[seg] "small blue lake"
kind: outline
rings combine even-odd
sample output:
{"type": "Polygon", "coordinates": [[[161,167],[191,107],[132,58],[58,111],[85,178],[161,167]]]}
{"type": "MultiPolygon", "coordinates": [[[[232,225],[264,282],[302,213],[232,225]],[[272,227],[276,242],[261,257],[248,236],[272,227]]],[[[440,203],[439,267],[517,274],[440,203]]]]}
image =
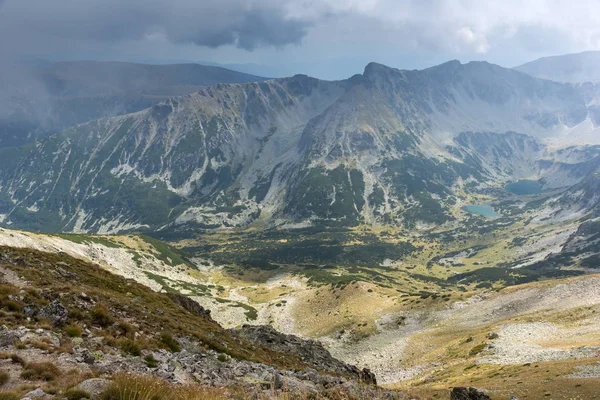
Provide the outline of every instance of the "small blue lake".
{"type": "Polygon", "coordinates": [[[521,195],[527,195],[538,194],[542,192],[542,187],[539,181],[531,180],[522,180],[509,184],[505,186],[505,190],[514,194],[521,195]]]}
{"type": "Polygon", "coordinates": [[[492,218],[498,217],[499,215],[492,207],[492,206],[485,204],[481,204],[483,205],[467,205],[462,207],[463,210],[468,212],[468,213],[485,216],[485,217],[492,218]]]}

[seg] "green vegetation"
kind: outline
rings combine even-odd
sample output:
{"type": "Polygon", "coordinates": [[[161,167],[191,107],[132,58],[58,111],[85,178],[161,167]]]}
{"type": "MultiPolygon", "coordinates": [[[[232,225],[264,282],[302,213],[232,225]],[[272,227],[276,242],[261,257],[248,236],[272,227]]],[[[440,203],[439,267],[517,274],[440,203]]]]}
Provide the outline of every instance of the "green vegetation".
{"type": "Polygon", "coordinates": [[[64,328],[65,333],[70,337],[81,337],[82,333],[82,329],[78,325],[72,324],[64,328]]]}
{"type": "Polygon", "coordinates": [[[98,304],[90,311],[90,315],[93,322],[94,323],[102,327],[107,327],[113,323],[113,319],[110,314],[107,307],[102,304],[98,304]]]}
{"type": "Polygon", "coordinates": [[[160,334],[160,339],[161,345],[172,352],[177,352],[181,351],[181,349],[180,345],[173,337],[170,333],[169,333],[164,332],[160,334]]]}
{"type": "Polygon", "coordinates": [[[145,356],[144,359],[148,368],[157,368],[158,366],[158,362],[151,353],[150,355],[145,356]]]}
{"type": "Polygon", "coordinates": [[[473,356],[477,355],[482,352],[487,348],[487,344],[486,343],[482,343],[478,345],[477,345],[470,350],[469,352],[469,356],[473,357],[473,356]]]}
{"type": "Polygon", "coordinates": [[[226,243],[202,247],[189,247],[186,251],[226,264],[236,264],[244,268],[255,268],[265,270],[274,270],[286,265],[294,265],[310,268],[316,266],[336,265],[341,266],[378,266],[386,259],[399,260],[416,251],[416,247],[405,241],[398,241],[394,243],[385,242],[371,233],[360,233],[340,228],[330,228],[315,230],[309,228],[305,230],[285,231],[274,230],[261,233],[248,233],[232,234],[226,243]]]}
{"type": "Polygon", "coordinates": [[[257,310],[253,307],[244,303],[237,302],[232,306],[235,307],[240,307],[245,309],[245,310],[244,314],[249,320],[254,321],[258,318],[258,314],[257,310]]]}
{"type": "Polygon", "coordinates": [[[187,259],[187,255],[183,252],[179,250],[173,248],[162,241],[149,236],[142,236],[142,239],[152,245],[156,251],[155,256],[166,264],[174,266],[177,265],[185,265],[189,267],[194,267],[194,265],[187,259]]]}
{"type": "Polygon", "coordinates": [[[87,244],[91,243],[100,244],[112,248],[119,248],[123,246],[110,240],[110,236],[94,236],[90,235],[74,234],[61,233],[54,235],[67,240],[75,243],[82,244],[87,244]]]}
{"type": "Polygon", "coordinates": [[[140,356],[141,354],[142,349],[140,345],[136,342],[132,340],[128,339],[123,339],[120,346],[123,352],[134,356],[140,356]]]}

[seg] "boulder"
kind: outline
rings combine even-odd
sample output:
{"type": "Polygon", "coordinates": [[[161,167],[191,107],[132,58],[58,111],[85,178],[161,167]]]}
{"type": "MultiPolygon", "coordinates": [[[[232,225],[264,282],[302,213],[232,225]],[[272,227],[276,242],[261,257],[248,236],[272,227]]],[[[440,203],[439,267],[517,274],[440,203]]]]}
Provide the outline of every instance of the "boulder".
{"type": "Polygon", "coordinates": [[[18,338],[14,331],[8,329],[6,326],[2,325],[0,328],[0,347],[6,347],[14,345],[17,342],[18,338]]]}
{"type": "Polygon", "coordinates": [[[46,394],[42,389],[38,388],[34,390],[29,392],[24,396],[25,398],[34,399],[42,398],[47,395],[46,394]]]}
{"type": "Polygon", "coordinates": [[[47,318],[55,326],[60,326],[65,324],[67,320],[68,316],[68,310],[61,304],[59,300],[54,300],[49,304],[40,309],[38,316],[43,318],[47,318]]]}
{"type": "Polygon", "coordinates": [[[100,398],[99,397],[102,393],[108,389],[112,382],[109,379],[94,378],[88,379],[78,384],[74,389],[79,390],[89,393],[92,399],[100,398]]]}

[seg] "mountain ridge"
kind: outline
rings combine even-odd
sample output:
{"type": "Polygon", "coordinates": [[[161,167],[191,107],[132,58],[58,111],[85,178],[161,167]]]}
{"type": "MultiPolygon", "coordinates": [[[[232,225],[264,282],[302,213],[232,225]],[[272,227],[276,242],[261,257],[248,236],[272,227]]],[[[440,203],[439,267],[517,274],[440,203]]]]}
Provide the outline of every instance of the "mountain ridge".
{"type": "Polygon", "coordinates": [[[581,180],[584,162],[591,173],[599,167],[595,151],[583,158],[567,157],[560,163],[556,151],[547,145],[561,139],[589,118],[585,97],[573,86],[532,78],[525,74],[483,62],[462,64],[455,61],[422,71],[398,70],[374,63],[366,65],[364,74],[341,81],[323,81],[303,75],[254,83],[218,84],[138,112],[76,126],[27,148],[7,151],[0,176],[3,222],[27,228],[108,233],[139,229],[179,229],[239,227],[262,221],[271,226],[293,223],[355,225],[363,222],[410,226],[443,223],[453,220],[453,206],[468,199],[464,191],[469,181],[495,186],[532,175],[545,179],[549,187],[567,187],[581,180]],[[525,141],[512,142],[515,151],[503,153],[509,157],[525,152],[519,160],[504,160],[526,168],[507,173],[499,158],[493,163],[474,157],[482,148],[473,141],[459,140],[468,132],[475,138],[479,132],[496,134],[498,147],[506,131],[528,135],[533,142],[524,149],[525,141]],[[28,180],[30,189],[22,186],[28,180]]]}
{"type": "Polygon", "coordinates": [[[596,82],[600,81],[600,72],[597,67],[600,57],[600,52],[596,51],[584,51],[584,52],[553,56],[543,57],[533,61],[514,67],[515,69],[536,77],[561,82],[573,83],[596,82]]]}
{"type": "Polygon", "coordinates": [[[192,93],[203,87],[225,82],[242,82],[263,81],[265,78],[230,70],[220,67],[195,64],[154,65],[119,62],[84,61],[72,61],[22,67],[16,66],[11,69],[21,71],[5,77],[0,77],[0,104],[2,108],[0,115],[0,146],[5,147],[29,143],[76,124],[88,122],[100,118],[131,113],[145,109],[173,97],[192,93]]]}

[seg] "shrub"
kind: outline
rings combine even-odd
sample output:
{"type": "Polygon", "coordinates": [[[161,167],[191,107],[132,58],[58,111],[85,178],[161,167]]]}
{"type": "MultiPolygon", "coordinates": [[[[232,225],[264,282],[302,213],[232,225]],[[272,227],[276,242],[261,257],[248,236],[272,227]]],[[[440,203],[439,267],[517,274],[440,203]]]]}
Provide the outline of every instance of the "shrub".
{"type": "Polygon", "coordinates": [[[37,380],[52,381],[62,374],[60,370],[56,365],[48,362],[42,362],[40,363],[28,363],[25,367],[21,374],[21,378],[29,380],[37,380]]]}
{"type": "Polygon", "coordinates": [[[124,321],[119,321],[117,327],[119,333],[124,336],[129,336],[135,332],[135,328],[130,324],[124,321]]]}
{"type": "Polygon", "coordinates": [[[111,325],[113,321],[112,317],[110,316],[109,312],[105,306],[98,304],[90,311],[90,315],[92,319],[92,322],[102,327],[107,327],[111,325]]]}
{"type": "Polygon", "coordinates": [[[0,400],[18,400],[21,398],[16,393],[10,392],[0,392],[0,400]]]}
{"type": "Polygon", "coordinates": [[[160,341],[161,343],[164,347],[172,352],[177,352],[181,351],[181,348],[179,343],[173,338],[171,334],[164,332],[160,334],[160,341]]]}
{"type": "Polygon", "coordinates": [[[19,312],[22,310],[23,306],[20,304],[14,301],[10,300],[6,300],[2,302],[2,306],[11,312],[19,312]]]}
{"type": "Polygon", "coordinates": [[[219,354],[217,358],[218,360],[222,362],[226,362],[228,359],[228,357],[224,354],[219,354]]]}
{"type": "Polygon", "coordinates": [[[75,337],[81,337],[82,333],[82,329],[78,325],[72,324],[63,329],[67,335],[72,338],[75,337]]]}
{"type": "Polygon", "coordinates": [[[19,355],[15,354],[11,354],[10,358],[12,362],[12,363],[16,364],[25,365],[25,362],[19,355]]]}
{"type": "Polygon", "coordinates": [[[148,354],[144,359],[148,368],[156,368],[158,367],[158,363],[156,359],[154,358],[152,354],[148,354]]]}
{"type": "Polygon", "coordinates": [[[2,386],[6,384],[10,379],[10,375],[6,372],[4,371],[0,371],[0,386],[2,386]]]}
{"type": "Polygon", "coordinates": [[[128,339],[126,339],[121,342],[121,348],[124,352],[134,356],[140,356],[141,354],[141,349],[140,345],[132,340],[128,339]]]}
{"type": "Polygon", "coordinates": [[[482,343],[472,348],[469,353],[469,356],[474,356],[480,353],[485,349],[487,345],[484,343],[482,343]]]}
{"type": "Polygon", "coordinates": [[[70,389],[64,393],[67,400],[77,400],[88,399],[92,396],[87,392],[82,390],[74,389],[70,389]]]}

